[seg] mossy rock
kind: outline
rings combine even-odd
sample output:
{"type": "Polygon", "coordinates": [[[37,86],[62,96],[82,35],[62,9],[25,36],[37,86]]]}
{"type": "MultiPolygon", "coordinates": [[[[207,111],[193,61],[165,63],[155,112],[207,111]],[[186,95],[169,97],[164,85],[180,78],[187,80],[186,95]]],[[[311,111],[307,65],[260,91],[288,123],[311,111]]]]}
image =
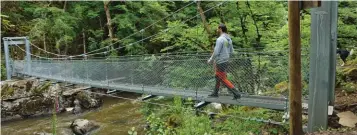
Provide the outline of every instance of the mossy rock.
{"type": "Polygon", "coordinates": [[[25,86],[27,86],[25,88],[26,92],[29,92],[31,89],[33,85],[34,81],[35,80],[29,80],[28,83],[27,81],[25,86]]]}
{"type": "Polygon", "coordinates": [[[46,93],[51,85],[51,82],[48,82],[38,87],[32,89],[32,93],[35,95],[42,95],[45,91],[46,93]]]}
{"type": "Polygon", "coordinates": [[[78,99],[82,107],[83,107],[87,109],[99,107],[101,105],[102,101],[94,96],[92,98],[91,95],[85,92],[80,92],[74,97],[77,99],[78,99]]]}
{"type": "Polygon", "coordinates": [[[78,92],[76,96],[77,99],[82,102],[83,101],[91,100],[90,99],[90,97],[88,96],[89,95],[83,92],[78,92]]]}
{"type": "Polygon", "coordinates": [[[13,96],[14,94],[14,88],[13,88],[7,84],[5,84],[1,86],[1,96],[2,98],[7,97],[13,96]]]}
{"type": "Polygon", "coordinates": [[[54,103],[53,99],[47,98],[35,97],[35,98],[28,100],[26,100],[20,103],[20,107],[19,114],[24,117],[27,117],[36,114],[40,112],[45,112],[45,110],[53,109],[53,105],[54,103]]]}
{"type": "Polygon", "coordinates": [[[347,68],[343,70],[343,74],[346,78],[346,81],[352,81],[356,82],[357,80],[357,68],[347,68]]]}

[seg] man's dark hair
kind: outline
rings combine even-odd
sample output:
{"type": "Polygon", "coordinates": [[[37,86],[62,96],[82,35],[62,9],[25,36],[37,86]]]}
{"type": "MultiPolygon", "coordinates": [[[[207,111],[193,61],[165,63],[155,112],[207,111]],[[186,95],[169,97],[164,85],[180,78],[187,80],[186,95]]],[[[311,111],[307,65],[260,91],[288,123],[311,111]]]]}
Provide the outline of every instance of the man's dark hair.
{"type": "Polygon", "coordinates": [[[219,24],[218,28],[220,28],[223,32],[227,33],[227,29],[226,25],[222,24],[219,24]]]}

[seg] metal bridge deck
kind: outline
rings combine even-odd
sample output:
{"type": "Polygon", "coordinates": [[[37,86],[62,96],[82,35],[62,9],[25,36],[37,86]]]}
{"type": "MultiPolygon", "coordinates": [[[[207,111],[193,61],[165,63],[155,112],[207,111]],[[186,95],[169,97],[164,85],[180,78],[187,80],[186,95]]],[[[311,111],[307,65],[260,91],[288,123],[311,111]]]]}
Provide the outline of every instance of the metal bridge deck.
{"type": "Polygon", "coordinates": [[[82,80],[70,78],[59,78],[37,74],[30,74],[21,72],[21,74],[55,81],[60,82],[64,82],[76,84],[81,85],[87,85],[92,87],[110,89],[146,94],[154,95],[171,97],[178,96],[186,98],[191,98],[195,100],[208,102],[212,102],[226,104],[249,106],[265,108],[279,110],[285,110],[287,106],[287,101],[285,98],[281,98],[261,96],[256,96],[242,95],[242,99],[233,100],[231,96],[208,97],[210,92],[206,91],[184,90],[174,89],[170,88],[156,87],[144,87],[139,85],[117,84],[118,83],[112,84],[107,82],[82,80]]]}

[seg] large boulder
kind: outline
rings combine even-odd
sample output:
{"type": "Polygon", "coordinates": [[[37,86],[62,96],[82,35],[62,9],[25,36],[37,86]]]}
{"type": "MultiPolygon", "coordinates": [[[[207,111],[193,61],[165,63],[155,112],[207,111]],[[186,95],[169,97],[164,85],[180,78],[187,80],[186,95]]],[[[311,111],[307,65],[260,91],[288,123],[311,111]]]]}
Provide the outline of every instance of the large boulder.
{"type": "Polygon", "coordinates": [[[33,97],[26,100],[24,100],[20,103],[18,113],[20,115],[23,117],[26,117],[37,114],[44,114],[51,113],[51,110],[54,109],[54,103],[55,103],[54,99],[49,98],[33,97]]]}
{"type": "Polygon", "coordinates": [[[52,110],[55,109],[60,112],[64,111],[67,107],[74,107],[74,113],[81,113],[85,109],[90,109],[100,107],[103,101],[97,96],[93,94],[88,93],[84,91],[80,88],[75,89],[71,89],[62,87],[58,84],[54,84],[50,82],[41,82],[34,78],[24,80],[14,80],[1,82],[1,118],[12,118],[12,116],[21,116],[25,118],[32,115],[43,114],[47,114],[52,113],[52,110]],[[59,106],[54,107],[55,104],[59,106]]]}
{"type": "Polygon", "coordinates": [[[26,117],[37,114],[42,114],[51,113],[51,110],[54,109],[54,104],[57,99],[57,103],[61,104],[60,88],[58,84],[53,85],[49,82],[42,82],[42,83],[38,80],[34,78],[29,79],[21,80],[7,81],[1,83],[2,92],[1,90],[2,97],[1,102],[1,113],[2,111],[1,117],[4,118],[19,115],[23,117],[26,117]]]}
{"type": "Polygon", "coordinates": [[[70,126],[74,134],[75,133],[77,135],[83,135],[87,134],[96,129],[99,128],[99,125],[92,121],[91,121],[84,119],[78,119],[74,120],[70,126]]]}
{"type": "Polygon", "coordinates": [[[28,100],[30,98],[21,98],[23,99],[18,99],[14,101],[10,102],[12,101],[2,101],[1,104],[1,118],[4,118],[8,116],[14,116],[18,114],[19,114],[20,106],[20,102],[21,104],[24,100],[28,100]]]}
{"type": "Polygon", "coordinates": [[[84,91],[81,91],[80,93],[79,91],[75,97],[79,102],[79,103],[83,108],[88,109],[93,108],[97,108],[97,107],[101,106],[102,102],[102,100],[97,96],[93,94],[88,93],[84,91]]]}
{"type": "Polygon", "coordinates": [[[1,109],[2,113],[1,116],[2,118],[9,117],[17,115],[19,115],[25,118],[32,115],[39,114],[43,114],[50,113],[53,108],[54,101],[55,100],[50,98],[32,97],[27,97],[29,98],[25,98],[17,99],[13,101],[2,101],[1,105],[1,109]]]}
{"type": "Polygon", "coordinates": [[[37,80],[33,78],[28,79],[24,80],[8,81],[1,83],[1,94],[2,100],[15,100],[21,98],[32,96],[38,94],[39,91],[42,90],[46,89],[47,86],[41,86],[40,82],[37,80]]]}
{"type": "Polygon", "coordinates": [[[39,133],[37,132],[33,133],[36,135],[54,135],[52,133],[40,132],[39,133]]]}

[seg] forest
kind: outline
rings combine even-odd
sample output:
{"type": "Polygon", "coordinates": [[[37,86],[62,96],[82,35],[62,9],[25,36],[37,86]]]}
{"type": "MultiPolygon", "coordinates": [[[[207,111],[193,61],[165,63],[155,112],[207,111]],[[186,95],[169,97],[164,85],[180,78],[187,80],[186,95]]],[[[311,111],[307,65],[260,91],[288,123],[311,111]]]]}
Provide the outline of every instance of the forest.
{"type": "MultiPolygon", "coordinates": [[[[78,55],[99,53],[92,58],[102,58],[106,57],[117,58],[126,61],[126,56],[137,55],[146,57],[147,63],[130,66],[137,68],[136,81],[148,82],[144,85],[162,85],[178,88],[194,88],[198,85],[203,86],[211,86],[209,82],[200,81],[197,77],[202,74],[211,72],[210,68],[204,67],[202,63],[191,61],[173,63],[169,70],[159,74],[154,71],[166,65],[161,65],[160,60],[168,60],[163,54],[167,53],[178,54],[210,53],[218,36],[216,31],[219,24],[224,23],[228,28],[228,33],[233,41],[234,48],[238,53],[235,65],[228,76],[235,84],[240,84],[239,88],[248,93],[257,94],[257,89],[263,89],[263,95],[280,96],[288,89],[279,90],[280,87],[287,87],[288,55],[289,44],[288,39],[288,10],[287,1],[184,1],[92,1],[7,1],[1,3],[1,37],[20,37],[27,36],[33,46],[31,52],[38,56],[53,58],[58,58],[62,55],[78,55]],[[149,79],[145,78],[150,71],[160,77],[149,79]],[[195,68],[195,70],[186,70],[188,65],[195,68]],[[106,51],[110,53],[100,53],[106,51]]],[[[222,117],[222,121],[216,120],[214,129],[210,128],[211,121],[206,117],[193,115],[194,111],[182,109],[182,107],[188,108],[192,106],[192,101],[175,98],[173,102],[173,108],[158,108],[145,103],[140,109],[151,127],[146,134],[220,134],[231,133],[235,134],[262,133],[260,127],[273,134],[286,133],[286,127],[278,127],[271,125],[222,117]]],[[[357,46],[357,2],[349,1],[340,1],[338,7],[338,48],[351,49],[357,46]]],[[[303,94],[306,98],[308,84],[310,35],[311,13],[310,9],[301,11],[301,33],[302,57],[303,94]]],[[[224,110],[223,114],[232,114],[249,117],[257,116],[281,121],[282,112],[238,106],[232,109],[224,110]]],[[[26,54],[12,47],[12,58],[20,59],[26,54]]],[[[185,58],[190,59],[209,59],[208,55],[203,56],[170,57],[169,60],[185,58]]],[[[2,59],[1,68],[2,81],[5,75],[3,52],[1,52],[2,59]]],[[[79,69],[85,65],[77,65],[73,70],[79,69]]],[[[121,70],[114,65],[113,69],[121,70]]],[[[134,133],[134,129],[129,134],[134,133]]],[[[163,102],[172,102],[164,100],[163,102]]]]}
{"type": "MultiPolygon", "coordinates": [[[[88,2],[60,1],[40,1],[28,2],[24,1],[14,2],[2,2],[1,24],[1,37],[28,36],[32,43],[47,51],[59,54],[72,55],[86,53],[110,45],[112,48],[112,55],[142,54],[149,54],[167,52],[180,52],[191,51],[198,52],[203,51],[207,52],[211,50],[217,35],[216,30],[219,23],[226,24],[235,48],[249,48],[255,50],[286,50],[288,46],[287,3],[283,1],[277,2],[237,1],[222,2],[206,1],[199,2],[189,1],[184,2],[172,1],[166,1],[162,2],[154,1],[148,1],[132,2],[128,1],[88,2]],[[213,7],[213,9],[203,13],[203,12],[213,7]],[[154,37],[142,40],[153,35],[154,37]],[[140,42],[135,41],[143,40],[140,42]]],[[[357,44],[356,11],[356,2],[346,1],[339,2],[338,41],[339,48],[345,48],[353,46],[357,44]]],[[[307,9],[301,12],[302,44],[305,48],[309,46],[310,38],[310,13],[307,9]]],[[[41,51],[33,49],[35,52],[42,56],[41,51]]]]}
{"type": "MultiPolygon", "coordinates": [[[[288,40],[287,1],[276,2],[236,1],[219,2],[209,1],[185,1],[181,2],[175,1],[141,1],[137,2],[123,1],[107,1],[85,2],[63,1],[38,1],[34,2],[24,1],[17,2],[2,2],[2,14],[1,37],[28,36],[32,46],[31,52],[38,56],[56,58],[68,55],[96,54],[92,57],[99,57],[154,54],[171,53],[194,53],[211,52],[218,36],[216,31],[218,24],[223,23],[227,25],[229,34],[233,41],[234,48],[238,53],[237,60],[233,62],[233,80],[239,80],[240,87],[247,92],[256,93],[254,89],[257,85],[267,85],[265,89],[272,89],[277,83],[285,83],[287,79],[288,40]],[[256,83],[258,79],[265,79],[263,84],[256,83]],[[235,77],[246,77],[246,79],[240,79],[235,77]],[[250,52],[248,54],[239,52],[250,52]]],[[[338,16],[338,48],[352,49],[357,43],[357,31],[356,24],[357,20],[356,2],[343,1],[339,3],[338,16]]],[[[308,74],[310,34],[310,27],[311,19],[309,10],[301,10],[302,66],[305,95],[308,78],[308,74]]],[[[169,85],[179,84],[186,87],[198,82],[192,82],[195,73],[201,73],[208,72],[206,68],[196,71],[180,71],[180,68],[174,68],[166,76],[172,77],[183,72],[187,74],[184,78],[192,78],[182,80],[178,79],[174,82],[163,82],[169,85]]],[[[24,52],[12,46],[12,59],[23,59],[24,52]]],[[[142,65],[143,68],[157,69],[157,67],[148,65],[142,65]]],[[[4,70],[2,70],[2,77],[6,76],[4,70]]],[[[199,59],[208,59],[208,55],[199,59]]],[[[198,57],[189,57],[194,60],[198,57]]],[[[145,73],[147,69],[140,70],[145,73]]],[[[164,58],[160,58],[156,63],[164,58]]],[[[4,63],[1,68],[4,69],[4,63]]]]}

